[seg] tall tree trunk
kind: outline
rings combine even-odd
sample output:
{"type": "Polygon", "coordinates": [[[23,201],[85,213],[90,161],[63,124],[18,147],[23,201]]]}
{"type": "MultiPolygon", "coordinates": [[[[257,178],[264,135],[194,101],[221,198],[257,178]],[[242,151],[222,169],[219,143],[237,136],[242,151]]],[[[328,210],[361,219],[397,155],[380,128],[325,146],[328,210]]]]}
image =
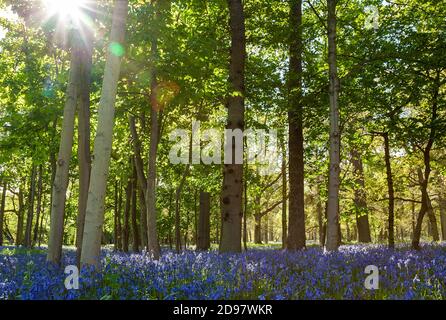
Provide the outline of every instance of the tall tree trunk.
{"type": "Polygon", "coordinates": [[[288,114],[289,130],[289,182],[290,186],[289,195],[289,217],[287,245],[287,250],[298,250],[304,248],[306,243],[305,224],[304,201],[304,184],[303,131],[303,114],[302,91],[302,8],[302,0],[290,0],[290,26],[291,30],[290,41],[289,83],[288,88],[289,110],[288,114]]]}
{"type": "Polygon", "coordinates": [[[340,175],[340,139],[339,116],[339,108],[338,99],[340,86],[337,71],[337,63],[336,26],[337,22],[336,15],[336,0],[328,0],[328,50],[329,78],[330,82],[329,87],[330,123],[330,151],[328,191],[327,218],[327,232],[326,251],[332,251],[337,250],[340,242],[339,235],[339,197],[340,175]]]}
{"type": "Polygon", "coordinates": [[[440,196],[439,203],[440,213],[440,217],[442,236],[442,240],[445,241],[446,241],[446,199],[442,196],[440,196]]]}
{"type": "Polygon", "coordinates": [[[23,195],[23,190],[21,185],[19,188],[18,201],[19,201],[18,218],[17,222],[16,241],[16,246],[24,245],[23,244],[23,233],[24,213],[25,209],[23,195]]]}
{"type": "Polygon", "coordinates": [[[43,166],[39,164],[38,172],[37,193],[37,199],[36,216],[36,220],[34,228],[33,238],[32,242],[34,246],[37,243],[38,239],[39,226],[40,218],[42,210],[42,203],[43,183],[43,166]]]}
{"type": "Polygon", "coordinates": [[[123,192],[122,188],[122,184],[123,183],[119,182],[119,192],[118,201],[117,220],[117,229],[118,227],[117,233],[118,237],[116,243],[117,241],[117,250],[122,250],[122,221],[121,217],[122,211],[122,205],[123,201],[122,196],[123,192]]]}
{"type": "MultiPolygon", "coordinates": [[[[244,193],[243,201],[244,200],[243,220],[243,242],[244,250],[246,251],[248,250],[247,243],[248,242],[247,235],[247,221],[248,205],[247,184],[247,180],[245,176],[243,191],[244,193]]],[[[245,170],[245,175],[247,171],[248,170],[245,170]]]]}
{"type": "Polygon", "coordinates": [[[90,175],[91,167],[90,140],[90,97],[91,75],[93,47],[93,29],[88,26],[83,29],[83,40],[80,46],[80,79],[78,101],[78,150],[79,172],[79,192],[78,205],[77,228],[76,237],[77,263],[80,267],[80,260],[82,249],[82,243],[84,228],[90,175]]]}
{"type": "Polygon", "coordinates": [[[118,203],[119,203],[118,181],[116,180],[115,179],[114,188],[114,251],[115,251],[119,250],[118,243],[119,234],[118,231],[118,213],[119,207],[118,203]]]}
{"type": "Polygon", "coordinates": [[[124,252],[128,252],[129,248],[129,244],[130,214],[132,199],[132,192],[133,186],[132,179],[133,178],[129,177],[126,189],[126,195],[124,215],[124,222],[122,231],[122,235],[123,243],[122,242],[124,252]]]}
{"type": "Polygon", "coordinates": [[[389,199],[388,204],[388,244],[389,248],[394,248],[395,244],[394,229],[394,221],[395,217],[394,210],[394,193],[393,178],[390,159],[390,150],[388,132],[383,132],[384,141],[385,159],[388,190],[389,199]]]}
{"type": "Polygon", "coordinates": [[[140,243],[140,239],[138,226],[137,219],[137,178],[136,167],[134,163],[134,161],[132,161],[133,166],[132,189],[132,208],[131,212],[132,232],[132,241],[133,239],[132,246],[133,252],[139,252],[140,243]]]}
{"type": "Polygon", "coordinates": [[[4,180],[2,186],[2,194],[0,206],[0,246],[3,246],[3,230],[4,220],[5,208],[6,198],[7,188],[7,184],[6,180],[4,180]]]}
{"type": "Polygon", "coordinates": [[[286,160],[286,156],[285,143],[283,140],[282,147],[282,214],[281,218],[282,228],[282,249],[286,249],[287,239],[287,227],[288,229],[287,222],[287,179],[286,160]]]}
{"type": "Polygon", "coordinates": [[[319,243],[321,247],[324,247],[325,243],[324,242],[324,219],[324,212],[322,204],[321,191],[319,186],[320,182],[318,180],[317,183],[316,187],[317,199],[316,208],[318,223],[319,243]]]}
{"type": "Polygon", "coordinates": [[[356,215],[356,220],[358,237],[358,241],[363,243],[367,243],[371,242],[370,226],[369,224],[367,204],[366,197],[364,177],[363,165],[361,157],[357,149],[353,149],[351,152],[351,161],[353,165],[354,171],[355,185],[354,196],[354,200],[356,215]]]}
{"type": "Polygon", "coordinates": [[[208,250],[210,247],[210,193],[206,192],[200,192],[200,202],[198,226],[197,250],[208,250]]]}
{"type": "MultiPolygon", "coordinates": [[[[104,219],[104,207],[106,188],[106,182],[108,177],[113,134],[114,119],[116,96],[120,72],[121,58],[120,50],[114,50],[110,47],[106,62],[101,97],[99,106],[97,131],[94,146],[94,154],[91,172],[83,238],[81,258],[81,264],[99,266],[102,230],[104,219]]],[[[116,0],[113,14],[113,18],[110,41],[115,46],[119,46],[124,43],[126,24],[126,20],[128,12],[128,0],[116,0]]]]}
{"type": "Polygon", "coordinates": [[[42,203],[42,207],[41,211],[42,211],[40,222],[39,224],[40,224],[38,236],[38,245],[40,248],[43,238],[42,240],[43,232],[43,222],[45,217],[46,219],[45,221],[47,221],[46,211],[46,193],[44,192],[42,192],[43,196],[42,203]]]}
{"type": "Polygon", "coordinates": [[[141,143],[136,127],[135,117],[130,115],[129,119],[130,131],[132,136],[134,153],[134,158],[137,174],[139,194],[140,204],[140,211],[141,233],[142,243],[143,247],[147,249],[148,243],[148,233],[146,200],[145,197],[147,190],[147,179],[144,172],[144,165],[141,154],[141,143]]]}
{"type": "Polygon", "coordinates": [[[30,181],[30,185],[27,204],[27,215],[25,233],[24,245],[28,248],[31,248],[32,244],[32,230],[34,214],[35,187],[36,185],[36,167],[33,163],[32,167],[30,181]]]}
{"type": "MultiPolygon", "coordinates": [[[[243,143],[240,147],[242,150],[237,150],[235,146],[235,141],[231,138],[226,140],[225,153],[232,154],[229,165],[225,163],[223,173],[222,208],[222,225],[220,247],[220,252],[241,252],[241,232],[243,212],[243,163],[236,163],[236,159],[235,154],[239,152],[243,156],[243,143]]],[[[231,36],[230,66],[229,75],[230,94],[227,100],[228,118],[226,129],[235,130],[244,130],[244,108],[245,86],[245,62],[246,54],[244,13],[242,0],[228,0],[229,12],[230,16],[229,21],[231,36]]]]}
{"type": "MultiPolygon", "coordinates": [[[[155,67],[152,67],[151,95],[150,99],[151,105],[151,117],[150,138],[149,157],[148,161],[147,188],[145,197],[146,201],[148,240],[148,250],[154,259],[158,260],[160,256],[160,248],[158,240],[157,218],[156,205],[156,175],[157,171],[156,167],[160,128],[160,119],[162,115],[162,112],[159,107],[156,94],[157,80],[155,67]]],[[[156,61],[158,57],[158,53],[157,38],[153,38],[151,45],[151,50],[152,60],[156,61]]]]}
{"type": "MultiPolygon", "coordinates": [[[[412,242],[412,248],[417,250],[420,249],[420,244],[419,246],[421,235],[422,223],[424,216],[429,210],[430,202],[428,192],[428,186],[431,170],[430,157],[430,153],[436,138],[437,131],[436,130],[436,123],[438,116],[438,99],[440,87],[440,70],[437,70],[434,86],[432,101],[431,124],[429,139],[423,151],[424,169],[424,173],[419,171],[419,178],[421,183],[420,186],[422,196],[421,203],[421,207],[417,219],[412,242]]],[[[436,237],[438,240],[438,229],[436,237]]],[[[435,220],[431,217],[431,222],[435,220]]]]}
{"type": "Polygon", "coordinates": [[[75,115],[80,77],[80,52],[78,44],[78,39],[74,39],[71,55],[70,77],[68,85],[64,110],[62,128],[57,165],[53,182],[50,231],[48,245],[47,261],[57,264],[61,261],[65,211],[66,193],[69,181],[69,165],[72,153],[75,115]]]}

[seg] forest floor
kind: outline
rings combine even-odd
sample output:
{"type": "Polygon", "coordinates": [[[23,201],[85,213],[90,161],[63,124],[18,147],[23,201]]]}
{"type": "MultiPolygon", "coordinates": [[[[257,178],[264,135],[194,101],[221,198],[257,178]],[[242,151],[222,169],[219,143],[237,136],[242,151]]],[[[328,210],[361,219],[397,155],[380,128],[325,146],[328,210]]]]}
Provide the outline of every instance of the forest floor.
{"type": "MultiPolygon", "coordinates": [[[[46,263],[46,248],[27,249],[11,247],[0,247],[0,299],[446,299],[446,245],[423,245],[422,251],[413,251],[402,245],[392,251],[381,245],[343,245],[337,253],[324,253],[319,247],[310,247],[304,251],[293,253],[273,248],[252,249],[240,254],[220,254],[216,251],[202,252],[186,251],[178,255],[167,249],[163,250],[162,259],[154,261],[144,254],[118,253],[106,248],[102,252],[102,266],[100,272],[95,273],[86,269],[80,270],[79,289],[67,289],[64,282],[69,275],[64,273],[64,269],[46,263]],[[367,289],[365,285],[370,279],[365,271],[370,264],[378,268],[378,290],[367,289]]],[[[75,265],[75,251],[67,249],[64,253],[62,266],[75,265]]]]}

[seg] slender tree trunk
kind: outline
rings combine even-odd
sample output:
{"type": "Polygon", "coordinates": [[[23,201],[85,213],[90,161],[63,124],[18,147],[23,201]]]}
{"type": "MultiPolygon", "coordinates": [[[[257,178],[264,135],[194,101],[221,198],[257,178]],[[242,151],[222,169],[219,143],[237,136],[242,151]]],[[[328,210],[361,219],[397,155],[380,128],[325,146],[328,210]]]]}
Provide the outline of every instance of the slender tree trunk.
{"type": "Polygon", "coordinates": [[[318,221],[319,242],[320,246],[324,248],[325,243],[324,242],[324,212],[322,204],[321,193],[319,183],[320,183],[318,180],[316,189],[317,197],[316,209],[318,221]]]}
{"type": "MultiPolygon", "coordinates": [[[[248,250],[247,243],[247,221],[248,205],[247,184],[247,180],[245,176],[243,191],[244,191],[244,195],[243,200],[244,200],[243,221],[243,240],[244,250],[246,251],[248,250]]],[[[247,172],[246,170],[245,173],[247,172]]]]}
{"type": "Polygon", "coordinates": [[[393,178],[390,159],[390,150],[388,132],[383,132],[384,142],[385,156],[386,170],[389,200],[388,203],[388,244],[389,248],[394,248],[395,244],[394,229],[394,221],[395,217],[394,210],[394,193],[393,178]]]}
{"type": "Polygon", "coordinates": [[[122,203],[123,205],[122,192],[123,194],[122,185],[120,181],[119,183],[119,192],[118,201],[117,220],[117,229],[118,227],[117,234],[118,235],[117,242],[117,250],[122,250],[123,246],[122,245],[122,221],[121,217],[122,211],[122,203]]]}
{"type": "Polygon", "coordinates": [[[353,165],[355,181],[354,200],[356,215],[356,220],[358,235],[358,241],[364,243],[370,243],[371,241],[370,227],[369,223],[365,187],[363,165],[361,157],[359,153],[355,148],[351,152],[351,161],[353,165]]]}
{"type": "Polygon", "coordinates": [[[79,192],[78,205],[77,228],[76,237],[77,263],[80,267],[80,260],[82,249],[82,243],[84,228],[90,175],[91,167],[90,140],[90,97],[91,75],[93,47],[93,36],[91,27],[87,27],[83,29],[83,40],[80,46],[80,79],[78,101],[78,144],[79,178],[79,192]]]}
{"type": "Polygon", "coordinates": [[[282,249],[286,249],[287,239],[287,227],[288,229],[287,222],[287,178],[286,161],[286,157],[285,142],[283,142],[282,145],[282,214],[281,218],[282,226],[282,249]]]}
{"type": "MultiPolygon", "coordinates": [[[[160,120],[162,113],[158,106],[156,94],[157,81],[156,76],[156,71],[154,67],[152,67],[151,96],[151,119],[150,138],[149,157],[148,162],[147,189],[145,198],[146,200],[148,237],[148,250],[154,259],[158,260],[160,256],[160,248],[158,240],[157,220],[156,203],[156,174],[157,172],[156,165],[160,128],[160,120]]],[[[151,53],[153,61],[156,61],[158,56],[157,39],[153,39],[152,44],[151,53]]]]}
{"type": "MultiPolygon", "coordinates": [[[[231,137],[230,141],[226,141],[225,149],[225,153],[231,153],[230,165],[225,163],[223,173],[222,208],[222,225],[220,247],[220,252],[241,252],[241,232],[243,212],[243,163],[236,163],[235,153],[239,152],[243,157],[243,143],[240,147],[242,150],[236,150],[235,143],[231,137]]],[[[246,56],[245,37],[245,28],[243,4],[241,0],[228,0],[229,12],[230,14],[229,21],[231,36],[231,48],[229,78],[230,94],[227,100],[228,118],[226,129],[244,131],[244,108],[245,86],[245,60],[246,56]]]]}
{"type": "Polygon", "coordinates": [[[333,251],[337,250],[340,242],[339,235],[339,197],[340,175],[340,139],[339,116],[339,108],[338,99],[340,86],[337,71],[336,20],[336,0],[328,0],[328,51],[329,73],[330,83],[329,87],[330,115],[330,161],[329,170],[328,193],[327,216],[327,232],[326,251],[333,251]]]}
{"type": "Polygon", "coordinates": [[[442,239],[444,241],[446,241],[446,199],[443,198],[443,196],[440,197],[440,202],[439,206],[440,210],[440,219],[441,223],[442,239]]]}
{"type": "Polygon", "coordinates": [[[144,165],[141,154],[141,143],[136,127],[135,116],[129,116],[130,131],[132,136],[135,162],[137,173],[140,204],[141,213],[140,217],[141,225],[141,233],[142,243],[143,247],[147,249],[148,244],[147,217],[147,212],[146,201],[145,196],[147,192],[147,179],[144,172],[144,165]]]}
{"type": "MultiPolygon", "coordinates": [[[[38,245],[40,248],[42,241],[42,237],[44,233],[43,230],[43,224],[44,218],[47,218],[46,214],[45,216],[46,208],[46,193],[44,192],[42,192],[43,196],[42,203],[42,212],[40,222],[40,224],[38,236],[38,245]]],[[[47,220],[48,219],[44,220],[47,221],[47,220]]]]}
{"type": "Polygon", "coordinates": [[[27,215],[25,233],[24,245],[28,248],[31,248],[32,244],[32,237],[34,210],[35,191],[36,181],[36,166],[33,164],[31,172],[30,183],[30,185],[28,197],[28,201],[27,215]]]}
{"type": "Polygon", "coordinates": [[[119,193],[118,190],[118,182],[119,181],[115,180],[114,187],[114,251],[115,251],[119,250],[118,245],[118,239],[119,235],[118,230],[118,209],[119,211],[118,204],[119,193]]]}
{"type": "Polygon", "coordinates": [[[129,248],[129,232],[130,226],[129,228],[130,220],[130,214],[132,199],[132,192],[133,186],[132,179],[133,178],[129,177],[126,189],[126,195],[124,215],[124,223],[122,232],[123,246],[123,250],[124,252],[128,252],[129,248]]]}
{"type": "Polygon", "coordinates": [[[24,203],[22,186],[20,186],[19,190],[18,199],[19,203],[18,216],[16,236],[16,246],[24,245],[23,244],[23,232],[24,214],[25,208],[24,203]]]}
{"type": "MultiPolygon", "coordinates": [[[[421,183],[420,186],[422,196],[421,203],[421,207],[417,219],[413,237],[412,242],[412,248],[417,250],[420,249],[420,244],[419,246],[421,235],[422,223],[424,216],[429,210],[429,206],[430,202],[428,192],[428,186],[431,170],[430,157],[430,153],[436,138],[437,133],[435,124],[437,120],[438,116],[438,99],[440,87],[440,70],[437,70],[434,87],[432,101],[431,126],[429,138],[427,143],[423,151],[424,170],[419,177],[421,183]]],[[[436,237],[438,240],[438,229],[436,237]]],[[[431,217],[431,221],[436,220],[431,217]]]]}
{"type": "Polygon", "coordinates": [[[303,48],[302,41],[302,0],[290,0],[290,26],[291,30],[290,47],[289,84],[288,92],[289,106],[288,120],[289,124],[289,182],[290,186],[289,197],[289,218],[287,245],[287,250],[297,250],[305,248],[306,243],[305,224],[304,201],[304,184],[303,131],[303,114],[302,91],[302,52],[303,48]]]}
{"type": "Polygon", "coordinates": [[[198,223],[198,231],[197,246],[197,250],[210,250],[210,193],[206,192],[200,192],[200,207],[198,223]]]}
{"type": "Polygon", "coordinates": [[[32,243],[34,246],[37,242],[38,238],[39,227],[40,217],[42,210],[42,203],[43,183],[43,169],[42,165],[39,165],[38,173],[37,192],[37,199],[36,216],[36,220],[34,228],[33,239],[32,243]]]}
{"type": "Polygon", "coordinates": [[[133,166],[132,191],[132,208],[131,212],[132,228],[132,234],[133,238],[132,247],[133,252],[139,252],[140,243],[140,239],[138,226],[137,219],[137,177],[136,168],[133,160],[132,162],[133,166]]]}
{"type": "Polygon", "coordinates": [[[6,180],[4,180],[2,186],[2,194],[0,208],[0,246],[3,246],[3,232],[4,218],[5,208],[6,198],[7,188],[7,184],[6,180]]]}
{"type": "Polygon", "coordinates": [[[69,165],[72,153],[75,115],[80,77],[80,55],[78,41],[75,39],[71,54],[70,78],[67,89],[67,96],[64,111],[61,136],[59,148],[59,152],[53,185],[52,198],[50,230],[48,246],[47,261],[51,262],[55,264],[60,264],[62,252],[62,245],[63,239],[66,193],[69,181],[69,165]]]}
{"type": "MultiPolygon", "coordinates": [[[[81,265],[90,265],[99,266],[102,230],[104,219],[104,207],[106,188],[106,182],[108,177],[113,133],[115,104],[121,63],[121,55],[110,47],[105,68],[101,98],[99,106],[97,131],[94,146],[94,154],[91,173],[82,247],[81,260],[81,265]]],[[[116,0],[113,14],[113,18],[110,41],[116,45],[121,45],[124,43],[126,24],[126,20],[128,12],[128,0],[116,0]]]]}

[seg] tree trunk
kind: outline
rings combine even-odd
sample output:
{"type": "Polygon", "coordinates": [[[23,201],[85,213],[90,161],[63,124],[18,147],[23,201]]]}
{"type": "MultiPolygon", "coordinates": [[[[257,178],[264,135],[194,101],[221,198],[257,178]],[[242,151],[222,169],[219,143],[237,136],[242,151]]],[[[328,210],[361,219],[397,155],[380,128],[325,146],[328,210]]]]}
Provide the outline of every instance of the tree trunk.
{"type": "Polygon", "coordinates": [[[317,182],[317,190],[316,188],[317,198],[316,209],[318,221],[319,241],[320,246],[324,248],[325,243],[324,242],[324,221],[323,210],[320,187],[319,186],[319,182],[317,182]]]}
{"type": "Polygon", "coordinates": [[[200,202],[198,226],[197,250],[210,250],[210,193],[206,192],[200,192],[200,202]]]}
{"type": "Polygon", "coordinates": [[[390,150],[388,133],[384,132],[382,135],[384,139],[385,160],[386,166],[386,170],[388,190],[389,201],[388,202],[388,244],[389,248],[394,248],[395,244],[394,227],[394,221],[395,217],[394,210],[394,193],[393,178],[390,159],[390,150]]]}
{"type": "Polygon", "coordinates": [[[19,203],[18,215],[16,237],[16,246],[19,246],[23,244],[23,233],[24,213],[25,208],[24,203],[23,194],[22,185],[19,189],[18,199],[19,203]]]}
{"type": "Polygon", "coordinates": [[[255,220],[254,233],[254,243],[257,244],[262,244],[262,229],[261,218],[260,214],[255,214],[254,216],[255,220]]]}
{"type": "Polygon", "coordinates": [[[328,0],[328,48],[329,78],[330,82],[329,87],[330,123],[330,157],[328,189],[327,222],[327,232],[326,251],[337,251],[340,242],[339,235],[339,197],[340,175],[340,139],[339,116],[339,107],[338,103],[339,89],[339,81],[337,73],[336,20],[336,0],[328,0]]]}
{"type": "Polygon", "coordinates": [[[287,239],[287,227],[288,229],[287,222],[287,180],[286,159],[286,155],[285,144],[283,141],[282,148],[282,214],[281,218],[282,226],[282,249],[286,249],[287,239]]]}
{"type": "Polygon", "coordinates": [[[6,180],[4,180],[2,186],[2,194],[0,208],[0,246],[3,246],[3,230],[4,220],[5,206],[6,200],[7,184],[6,180]]]}
{"type": "Polygon", "coordinates": [[[289,85],[288,91],[289,103],[288,121],[289,123],[289,182],[290,186],[289,195],[289,218],[287,245],[287,250],[297,250],[305,248],[306,243],[305,224],[304,201],[304,184],[303,129],[302,79],[302,0],[290,0],[290,25],[291,31],[290,46],[289,85]]]}
{"type": "MultiPolygon", "coordinates": [[[[94,146],[94,154],[91,172],[83,238],[81,258],[81,265],[88,265],[99,266],[102,230],[104,219],[104,207],[106,188],[106,182],[108,177],[113,134],[115,104],[121,63],[121,55],[110,47],[106,62],[101,97],[99,106],[97,131],[94,146]]],[[[116,47],[124,43],[128,5],[128,0],[116,0],[113,15],[113,19],[110,40],[116,47]]]]}
{"type": "Polygon", "coordinates": [[[71,57],[70,76],[67,91],[67,95],[64,110],[61,136],[56,171],[53,184],[51,214],[50,231],[48,245],[47,261],[51,262],[55,264],[60,264],[62,252],[62,248],[64,225],[66,194],[69,181],[69,165],[72,153],[75,115],[80,77],[80,53],[77,38],[72,48],[71,57]]]}
{"type": "Polygon", "coordinates": [[[80,46],[80,79],[78,101],[78,150],[79,172],[79,190],[78,207],[77,226],[76,239],[77,261],[78,266],[80,266],[80,260],[82,249],[82,243],[84,228],[90,175],[91,167],[90,140],[90,97],[91,75],[93,47],[93,36],[91,27],[83,28],[83,40],[80,46]]]}
{"type": "Polygon", "coordinates": [[[132,244],[132,248],[133,252],[139,252],[140,243],[140,239],[138,226],[137,221],[137,178],[136,167],[134,163],[134,161],[132,161],[133,166],[132,189],[132,208],[131,212],[132,230],[132,240],[133,240],[132,244]]]}
{"type": "Polygon", "coordinates": [[[358,241],[364,243],[370,243],[371,241],[370,227],[369,223],[365,187],[363,165],[361,157],[359,153],[355,148],[351,152],[351,161],[353,165],[354,171],[355,186],[354,195],[354,200],[356,215],[356,220],[358,237],[358,241]]]}
{"type": "Polygon", "coordinates": [[[36,167],[33,163],[32,167],[30,181],[30,185],[27,204],[28,206],[27,211],[27,215],[25,233],[24,245],[28,248],[31,248],[32,244],[32,237],[34,210],[35,189],[36,183],[36,167]]]}
{"type": "Polygon", "coordinates": [[[141,233],[142,243],[143,247],[147,249],[148,243],[148,233],[146,200],[145,197],[147,190],[147,179],[144,172],[144,165],[141,154],[141,143],[136,127],[135,116],[129,116],[130,131],[132,136],[134,153],[134,158],[137,174],[139,194],[140,204],[140,211],[141,233]]]}
{"type": "MultiPolygon", "coordinates": [[[[421,195],[422,193],[421,206],[416,223],[416,225],[412,241],[412,248],[416,250],[420,249],[419,243],[420,243],[422,223],[425,213],[429,211],[430,203],[428,192],[428,185],[431,171],[430,156],[430,152],[433,146],[437,134],[436,127],[436,123],[438,115],[438,99],[440,87],[440,71],[437,69],[432,100],[431,125],[429,139],[423,151],[424,169],[424,174],[420,169],[418,172],[420,182],[421,195]]],[[[434,238],[438,239],[438,229],[437,234],[434,238]]],[[[434,221],[435,216],[429,218],[434,221]]]]}
{"type": "Polygon", "coordinates": [[[446,241],[446,199],[443,198],[443,196],[440,196],[439,204],[440,212],[441,229],[442,233],[442,240],[445,241],[446,241]]]}
{"type": "Polygon", "coordinates": [[[36,220],[34,228],[33,239],[32,244],[34,245],[37,243],[38,239],[39,226],[40,218],[42,210],[42,203],[43,183],[43,169],[42,165],[39,165],[38,173],[37,192],[37,199],[36,216],[36,220]]]}
{"type": "MultiPolygon", "coordinates": [[[[237,163],[235,153],[240,152],[243,157],[243,143],[240,147],[242,150],[236,150],[235,143],[231,137],[230,141],[226,141],[225,150],[225,159],[227,154],[231,154],[230,163],[225,163],[223,173],[222,208],[222,219],[220,248],[220,252],[241,252],[241,232],[243,212],[243,163],[237,163]]],[[[229,21],[231,36],[231,48],[229,78],[230,94],[227,100],[228,118],[226,129],[233,130],[244,130],[244,108],[245,86],[245,60],[246,56],[245,37],[245,28],[243,4],[241,0],[228,0],[229,12],[230,16],[229,21]]]]}
{"type": "MultiPolygon", "coordinates": [[[[160,119],[162,114],[158,108],[157,104],[156,89],[157,86],[156,71],[154,67],[152,67],[151,96],[151,119],[150,138],[149,157],[148,162],[147,189],[145,197],[146,201],[147,218],[148,250],[154,259],[158,260],[160,256],[160,248],[158,240],[157,220],[156,203],[156,171],[157,173],[156,165],[159,137],[160,119]]],[[[156,61],[158,54],[157,43],[157,39],[153,39],[152,44],[151,53],[153,61],[156,61]]]]}
{"type": "MultiPolygon", "coordinates": [[[[247,222],[248,204],[247,185],[247,181],[246,176],[244,180],[243,192],[244,194],[243,199],[244,203],[243,218],[243,242],[244,250],[246,251],[248,250],[247,243],[248,239],[247,238],[247,222]]],[[[246,169],[245,173],[245,175],[247,171],[246,169]]]]}
{"type": "Polygon", "coordinates": [[[133,186],[132,179],[133,178],[129,177],[126,189],[126,195],[124,215],[124,223],[122,232],[123,246],[123,250],[124,252],[128,252],[129,248],[129,231],[130,214],[132,199],[132,192],[133,186]]]}

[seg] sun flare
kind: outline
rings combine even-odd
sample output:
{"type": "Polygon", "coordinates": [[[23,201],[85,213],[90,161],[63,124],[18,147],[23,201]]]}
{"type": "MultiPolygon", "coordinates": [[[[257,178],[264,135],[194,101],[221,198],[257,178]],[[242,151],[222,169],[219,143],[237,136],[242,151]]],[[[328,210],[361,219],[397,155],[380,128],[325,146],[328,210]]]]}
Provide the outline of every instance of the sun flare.
{"type": "Polygon", "coordinates": [[[82,10],[86,5],[86,0],[43,0],[43,4],[48,16],[57,16],[61,19],[68,19],[72,20],[77,21],[82,18],[82,10]]]}

